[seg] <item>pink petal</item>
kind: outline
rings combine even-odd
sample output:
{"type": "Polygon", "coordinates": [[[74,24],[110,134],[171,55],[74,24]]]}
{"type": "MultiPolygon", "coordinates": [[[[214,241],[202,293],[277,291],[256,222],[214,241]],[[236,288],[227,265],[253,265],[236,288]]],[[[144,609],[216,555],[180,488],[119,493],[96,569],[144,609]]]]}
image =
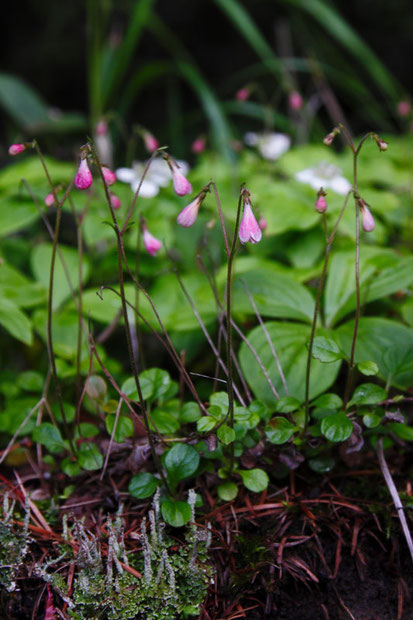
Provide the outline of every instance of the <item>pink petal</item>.
{"type": "Polygon", "coordinates": [[[75,177],[74,183],[77,188],[82,190],[87,189],[90,187],[93,181],[92,175],[89,169],[86,158],[81,160],[77,173],[75,177]]]}
{"type": "Polygon", "coordinates": [[[184,227],[189,227],[193,225],[196,220],[198,213],[200,205],[200,201],[198,197],[183,209],[180,213],[177,218],[177,223],[184,227]]]}
{"type": "Polygon", "coordinates": [[[178,171],[179,170],[174,169],[172,173],[173,177],[173,186],[175,193],[179,196],[183,196],[187,194],[192,192],[192,187],[190,183],[183,174],[178,171]]]}
{"type": "Polygon", "coordinates": [[[257,243],[261,240],[262,236],[262,232],[252,211],[250,203],[248,200],[245,200],[244,209],[242,219],[240,225],[239,232],[239,236],[241,243],[251,242],[252,243],[257,243]]]}
{"type": "Polygon", "coordinates": [[[162,246],[162,242],[154,237],[146,228],[143,232],[143,240],[146,251],[152,256],[155,256],[162,246]]]}

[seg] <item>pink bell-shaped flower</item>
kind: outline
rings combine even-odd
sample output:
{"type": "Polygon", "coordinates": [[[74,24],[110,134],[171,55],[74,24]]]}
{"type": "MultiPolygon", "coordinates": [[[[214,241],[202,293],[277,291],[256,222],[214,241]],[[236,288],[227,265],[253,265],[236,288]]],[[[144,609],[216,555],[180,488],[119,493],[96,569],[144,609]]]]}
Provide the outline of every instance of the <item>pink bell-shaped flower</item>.
{"type": "Polygon", "coordinates": [[[295,91],[292,91],[289,95],[289,105],[292,110],[297,111],[301,109],[303,105],[303,101],[302,97],[299,92],[295,91]]]}
{"type": "Polygon", "coordinates": [[[175,193],[179,196],[183,196],[192,192],[192,187],[190,183],[182,173],[175,167],[173,167],[172,172],[173,182],[173,186],[175,193]]]}
{"type": "Polygon", "coordinates": [[[49,193],[44,199],[44,202],[47,207],[51,207],[54,203],[55,201],[53,193],[49,193]]]}
{"type": "Polygon", "coordinates": [[[327,203],[325,198],[326,194],[321,187],[317,195],[317,199],[315,203],[315,208],[320,214],[324,213],[327,209],[327,203]]]}
{"type": "Polygon", "coordinates": [[[102,173],[106,183],[109,186],[113,185],[116,181],[117,179],[116,174],[107,167],[106,166],[102,166],[102,173]]]}
{"type": "Polygon", "coordinates": [[[26,148],[25,144],[20,143],[16,144],[12,144],[9,148],[8,151],[9,155],[14,156],[22,152],[27,149],[26,148]]]}
{"type": "Polygon", "coordinates": [[[244,204],[243,215],[241,221],[239,229],[239,238],[242,243],[250,242],[254,244],[258,243],[262,237],[262,232],[252,211],[251,205],[249,199],[245,197],[244,204]]]}
{"type": "Polygon", "coordinates": [[[201,192],[197,197],[180,212],[177,218],[177,223],[184,227],[189,227],[193,225],[196,220],[198,213],[200,207],[205,197],[205,193],[201,192]]]}
{"type": "Polygon", "coordinates": [[[110,193],[110,199],[111,205],[113,209],[119,209],[121,206],[121,202],[118,196],[113,193],[110,193]]]}
{"type": "Polygon", "coordinates": [[[150,153],[154,152],[155,150],[159,148],[159,142],[155,137],[155,136],[148,131],[144,131],[143,134],[143,138],[146,150],[150,153]]]}
{"type": "Polygon", "coordinates": [[[362,227],[364,231],[369,232],[373,231],[375,227],[375,222],[373,217],[366,203],[361,199],[359,203],[360,207],[362,220],[362,227]]]}
{"type": "Polygon", "coordinates": [[[83,158],[80,162],[79,167],[77,173],[75,177],[74,183],[77,188],[83,190],[88,189],[91,185],[93,181],[92,175],[90,171],[88,166],[87,159],[83,158]]]}
{"type": "Polygon", "coordinates": [[[149,232],[147,228],[146,223],[142,223],[143,239],[144,246],[146,250],[151,256],[155,256],[162,246],[162,242],[156,238],[149,232]]]}
{"type": "Polygon", "coordinates": [[[196,138],[192,144],[191,149],[193,153],[198,154],[204,151],[206,145],[206,141],[204,137],[200,136],[201,137],[196,138]]]}

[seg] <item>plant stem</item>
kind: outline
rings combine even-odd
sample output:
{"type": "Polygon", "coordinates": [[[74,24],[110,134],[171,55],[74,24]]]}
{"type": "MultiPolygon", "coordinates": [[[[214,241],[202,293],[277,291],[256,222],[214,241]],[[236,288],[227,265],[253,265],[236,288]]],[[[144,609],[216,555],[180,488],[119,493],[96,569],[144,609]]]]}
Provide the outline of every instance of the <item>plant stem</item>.
{"type": "Polygon", "coordinates": [[[114,210],[112,206],[108,187],[104,177],[102,169],[95,146],[92,144],[92,149],[93,155],[99,170],[105,193],[107,202],[110,210],[117,241],[118,269],[119,285],[123,316],[125,324],[125,331],[128,353],[132,372],[137,390],[140,407],[147,434],[153,460],[156,468],[161,477],[167,491],[170,492],[169,486],[158,457],[156,451],[153,437],[149,422],[147,410],[141,387],[132,346],[132,342],[131,331],[125,294],[122,260],[122,252],[123,248],[122,237],[114,210]]]}
{"type": "Polygon", "coordinates": [[[307,431],[309,419],[309,402],[310,380],[310,375],[313,346],[316,328],[322,293],[324,286],[330,254],[335,235],[347,205],[351,192],[350,190],[346,197],[338,218],[327,241],[327,244],[325,252],[324,262],[316,297],[310,338],[309,343],[306,367],[305,388],[305,420],[303,432],[307,431]]]}
{"type": "Polygon", "coordinates": [[[385,459],[383,450],[382,439],[380,438],[377,444],[377,453],[380,466],[382,473],[396,509],[412,560],[413,562],[413,544],[412,539],[407,522],[402,503],[391,475],[385,459]]]}
{"type": "Polygon", "coordinates": [[[68,190],[63,198],[61,203],[59,202],[56,189],[51,179],[41,150],[36,141],[34,141],[33,145],[41,162],[50,187],[52,191],[57,210],[55,228],[53,237],[52,250],[50,265],[47,322],[47,345],[49,358],[55,385],[56,393],[66,436],[68,439],[70,448],[72,453],[75,451],[64,408],[60,381],[58,377],[53,346],[52,326],[53,310],[53,297],[54,275],[59,233],[61,220],[62,206],[63,202],[68,194],[68,190]]]}
{"type": "MultiPolygon", "coordinates": [[[[234,425],[234,400],[233,377],[233,365],[232,361],[233,339],[231,306],[232,298],[232,273],[233,263],[236,251],[238,238],[238,232],[240,221],[242,207],[245,196],[249,194],[242,184],[239,196],[235,225],[232,244],[228,259],[226,287],[226,319],[227,327],[226,353],[228,376],[228,399],[229,403],[227,416],[229,419],[229,425],[232,429],[234,425]]],[[[230,474],[233,470],[234,464],[234,442],[231,443],[230,468],[230,474]]]]}
{"type": "Polygon", "coordinates": [[[226,229],[220,200],[217,188],[215,182],[211,180],[210,184],[213,188],[215,197],[221,225],[224,239],[225,247],[228,260],[230,256],[230,251],[229,246],[226,229]]]}

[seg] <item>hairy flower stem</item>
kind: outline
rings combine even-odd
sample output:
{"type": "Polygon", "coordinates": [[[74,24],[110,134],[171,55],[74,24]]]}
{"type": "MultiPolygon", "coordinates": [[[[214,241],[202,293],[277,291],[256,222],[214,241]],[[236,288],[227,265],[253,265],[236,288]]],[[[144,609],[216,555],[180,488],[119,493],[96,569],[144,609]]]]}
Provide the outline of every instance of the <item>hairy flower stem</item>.
{"type": "MultiPolygon", "coordinates": [[[[226,324],[227,329],[226,352],[226,356],[228,375],[228,383],[227,387],[228,393],[228,411],[227,416],[229,419],[229,425],[232,429],[234,425],[234,400],[233,377],[233,365],[232,360],[233,338],[231,306],[232,298],[232,271],[237,245],[241,212],[244,196],[250,195],[242,184],[239,196],[236,218],[232,244],[228,259],[226,287],[226,324]]],[[[230,463],[229,472],[232,473],[234,466],[234,442],[231,443],[230,463]]]]}
{"type": "Polygon", "coordinates": [[[333,242],[339,225],[347,205],[351,192],[350,190],[346,197],[338,218],[327,241],[323,267],[317,291],[310,337],[308,348],[308,351],[306,367],[305,390],[305,419],[303,433],[307,431],[309,420],[309,402],[310,380],[310,375],[312,355],[314,339],[322,294],[324,287],[329,259],[333,242]]]}
{"type": "Polygon", "coordinates": [[[224,239],[225,247],[228,260],[230,258],[230,252],[228,240],[222,209],[220,200],[217,188],[215,182],[211,181],[209,185],[212,186],[214,193],[216,201],[221,225],[224,239]]]}
{"type": "Polygon", "coordinates": [[[122,236],[113,207],[112,206],[109,191],[102,169],[95,146],[92,144],[92,152],[100,173],[107,201],[110,211],[117,241],[118,269],[119,285],[122,308],[128,352],[132,372],[137,390],[140,407],[145,427],[147,434],[153,460],[156,468],[161,477],[167,491],[170,492],[169,486],[163,471],[156,451],[152,432],[150,428],[148,415],[145,400],[144,400],[135,359],[132,346],[132,342],[131,331],[125,294],[122,259],[122,236]]]}
{"type": "Polygon", "coordinates": [[[75,451],[64,408],[60,381],[58,377],[53,346],[52,326],[53,310],[53,295],[54,277],[56,257],[61,219],[62,205],[72,187],[71,183],[61,202],[59,202],[56,189],[51,179],[41,150],[36,141],[34,141],[33,146],[42,164],[45,174],[53,195],[57,210],[55,227],[53,236],[52,251],[50,266],[48,301],[47,326],[47,342],[48,354],[53,376],[57,398],[66,436],[68,439],[71,452],[75,451]]]}

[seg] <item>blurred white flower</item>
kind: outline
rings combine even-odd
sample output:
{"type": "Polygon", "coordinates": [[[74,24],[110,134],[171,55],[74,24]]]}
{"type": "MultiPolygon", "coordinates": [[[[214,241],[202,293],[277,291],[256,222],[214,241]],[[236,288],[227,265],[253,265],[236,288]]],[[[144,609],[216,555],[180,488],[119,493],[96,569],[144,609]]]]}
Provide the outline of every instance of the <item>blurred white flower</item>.
{"type": "MultiPolygon", "coordinates": [[[[156,158],[151,164],[140,189],[139,196],[146,198],[151,198],[157,195],[161,187],[165,187],[171,182],[172,178],[171,172],[166,161],[162,158],[156,158]]],[[[130,184],[133,193],[135,193],[142,177],[147,162],[133,162],[132,168],[123,167],[116,170],[116,176],[119,181],[130,184]]],[[[179,167],[179,172],[185,175],[189,172],[189,167],[186,162],[177,160],[179,167]]]]}
{"type": "Polygon", "coordinates": [[[333,164],[324,161],[312,168],[306,169],[295,174],[295,179],[303,183],[311,185],[313,189],[318,190],[321,188],[326,189],[331,189],[337,193],[343,195],[348,193],[352,186],[350,182],[346,178],[341,175],[341,170],[333,164]]]}
{"type": "Polygon", "coordinates": [[[291,140],[287,135],[280,133],[261,133],[249,132],[245,134],[244,139],[245,143],[249,146],[256,146],[263,158],[270,160],[275,160],[277,159],[290,148],[291,140]]]}

